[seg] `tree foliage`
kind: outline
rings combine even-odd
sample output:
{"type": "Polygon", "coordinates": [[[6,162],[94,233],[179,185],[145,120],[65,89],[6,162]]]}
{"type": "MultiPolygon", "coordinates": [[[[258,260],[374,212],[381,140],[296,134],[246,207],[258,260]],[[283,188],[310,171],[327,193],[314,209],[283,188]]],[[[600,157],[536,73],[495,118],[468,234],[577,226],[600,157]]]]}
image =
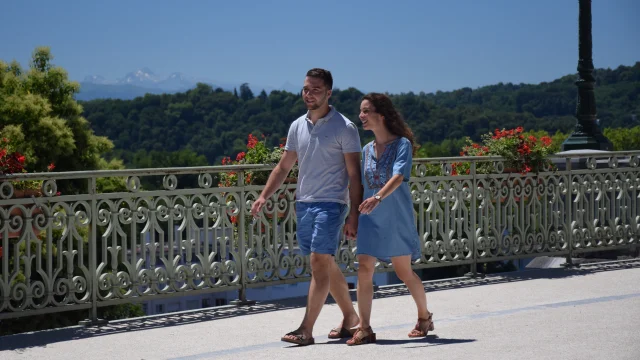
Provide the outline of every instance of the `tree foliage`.
{"type": "MultiPolygon", "coordinates": [[[[0,60],[0,136],[10,139],[15,149],[26,156],[26,171],[31,172],[47,171],[48,164],[54,163],[57,171],[68,171],[91,170],[106,168],[122,168],[123,164],[116,161],[108,162],[101,156],[113,149],[113,143],[104,136],[96,136],[87,120],[82,115],[84,110],[73,97],[79,90],[79,84],[68,79],[67,72],[62,68],[52,64],[53,57],[48,47],[39,47],[33,52],[29,69],[25,71],[17,62],[6,63],[0,60]]],[[[71,182],[64,187],[58,187],[65,193],[73,192],[75,188],[71,182]]]]}
{"type": "MultiPolygon", "coordinates": [[[[66,70],[52,64],[53,57],[48,47],[38,47],[33,53],[29,69],[25,70],[15,61],[8,63],[0,61],[0,138],[7,138],[13,149],[25,155],[25,171],[30,172],[44,172],[53,162],[56,171],[74,171],[124,168],[123,162],[115,158],[107,160],[102,156],[113,149],[113,143],[105,137],[95,135],[88,121],[82,116],[83,110],[73,97],[79,91],[79,84],[69,81],[66,70]]],[[[88,315],[86,309],[55,314],[44,314],[15,319],[3,320],[0,335],[75,325],[88,315]]],[[[44,255],[49,248],[46,239],[46,231],[41,231],[37,241],[22,241],[17,244],[19,256],[8,258],[13,272],[13,261],[19,258],[23,266],[31,266],[31,281],[41,281],[41,273],[34,262],[42,260],[40,256],[32,261],[25,261],[26,246],[30,246],[34,252],[37,245],[44,255]]],[[[123,304],[99,310],[99,315],[110,319],[143,315],[141,305],[123,304]]],[[[86,194],[88,183],[81,181],[57,181],[58,189],[65,195],[81,192],[86,194]]],[[[100,178],[97,182],[98,191],[122,191],[126,188],[123,178],[100,178]]],[[[83,263],[89,263],[88,253],[89,232],[86,227],[76,227],[75,232],[82,237],[83,263]]],[[[64,237],[62,229],[53,229],[50,251],[57,253],[60,242],[64,237]]],[[[16,282],[27,282],[21,266],[15,279],[16,282]]],[[[61,207],[56,211],[65,212],[61,207]]],[[[5,254],[11,252],[7,248],[5,254]]]]}
{"type": "MultiPolygon", "coordinates": [[[[196,88],[183,93],[145,96],[130,100],[102,99],[83,102],[85,113],[96,133],[112,139],[128,166],[136,166],[130,153],[188,149],[205,156],[210,164],[219,164],[223,156],[233,156],[244,149],[243,141],[249,133],[258,136],[265,133],[268,146],[277,146],[286,135],[290,123],[306,111],[299,94],[273,90],[270,94],[261,93],[256,98],[247,84],[240,86],[240,93],[223,91],[204,84],[198,84],[196,88]]],[[[449,92],[393,94],[392,99],[414,131],[420,144],[430,143],[428,154],[456,154],[461,147],[459,142],[467,136],[476,141],[484,134],[498,128],[513,128],[521,126],[529,130],[543,130],[550,134],[571,132],[576,122],[575,116],[577,89],[575,85],[576,75],[568,75],[551,82],[544,82],[537,85],[501,83],[476,89],[465,88],[449,92]]],[[[597,108],[601,126],[608,128],[626,128],[640,124],[635,115],[640,113],[640,61],[632,66],[621,66],[616,69],[599,69],[595,72],[597,108]]],[[[330,101],[338,110],[357,123],[360,100],[364,94],[354,87],[343,90],[335,89],[330,101]]],[[[371,138],[371,134],[362,132],[363,141],[371,138]]]]}

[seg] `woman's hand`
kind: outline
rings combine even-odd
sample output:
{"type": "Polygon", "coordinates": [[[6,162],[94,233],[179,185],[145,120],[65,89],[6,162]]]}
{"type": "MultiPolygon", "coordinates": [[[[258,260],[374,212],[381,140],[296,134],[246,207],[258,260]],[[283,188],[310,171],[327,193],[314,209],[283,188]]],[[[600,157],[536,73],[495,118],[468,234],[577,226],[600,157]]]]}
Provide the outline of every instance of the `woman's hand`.
{"type": "Polygon", "coordinates": [[[358,209],[360,213],[364,214],[368,214],[372,212],[377,206],[377,205],[381,202],[373,197],[370,197],[362,202],[359,207],[358,209]]]}

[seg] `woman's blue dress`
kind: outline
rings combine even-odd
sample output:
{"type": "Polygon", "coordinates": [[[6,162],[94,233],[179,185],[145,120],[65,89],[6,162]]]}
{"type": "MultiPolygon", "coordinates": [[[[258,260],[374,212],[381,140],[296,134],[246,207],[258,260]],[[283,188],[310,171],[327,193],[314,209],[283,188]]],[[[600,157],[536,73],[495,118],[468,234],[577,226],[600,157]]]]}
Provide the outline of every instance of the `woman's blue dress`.
{"type": "Polygon", "coordinates": [[[419,259],[421,254],[419,235],[415,224],[412,198],[408,182],[410,178],[412,166],[412,146],[408,138],[400,137],[387,145],[379,161],[376,157],[373,141],[363,147],[362,154],[362,181],[364,189],[363,200],[371,197],[381,189],[391,177],[397,174],[403,175],[404,180],[398,188],[380,202],[370,214],[360,214],[358,226],[356,254],[364,254],[372,256],[386,263],[390,263],[392,257],[407,255],[411,255],[412,262],[419,259]]]}

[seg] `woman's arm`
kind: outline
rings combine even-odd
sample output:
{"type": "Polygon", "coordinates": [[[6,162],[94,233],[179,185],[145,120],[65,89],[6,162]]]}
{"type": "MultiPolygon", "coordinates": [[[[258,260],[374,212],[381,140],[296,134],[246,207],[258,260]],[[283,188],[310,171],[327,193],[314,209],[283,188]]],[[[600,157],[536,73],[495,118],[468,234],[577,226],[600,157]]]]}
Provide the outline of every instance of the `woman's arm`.
{"type": "Polygon", "coordinates": [[[367,199],[362,202],[358,209],[362,214],[368,214],[375,209],[375,208],[382,200],[388,196],[400,186],[404,180],[404,175],[400,174],[396,174],[373,196],[367,199]],[[381,199],[375,199],[377,194],[381,199]]]}

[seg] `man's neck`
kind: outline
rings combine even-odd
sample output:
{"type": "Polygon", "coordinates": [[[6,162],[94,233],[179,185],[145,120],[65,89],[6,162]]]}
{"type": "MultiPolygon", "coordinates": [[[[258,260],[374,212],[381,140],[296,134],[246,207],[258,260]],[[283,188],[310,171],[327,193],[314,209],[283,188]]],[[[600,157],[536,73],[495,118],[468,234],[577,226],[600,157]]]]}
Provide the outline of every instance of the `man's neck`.
{"type": "Polygon", "coordinates": [[[311,121],[314,125],[320,119],[326,116],[331,110],[330,106],[328,104],[315,110],[309,110],[309,112],[308,116],[311,121]]]}

